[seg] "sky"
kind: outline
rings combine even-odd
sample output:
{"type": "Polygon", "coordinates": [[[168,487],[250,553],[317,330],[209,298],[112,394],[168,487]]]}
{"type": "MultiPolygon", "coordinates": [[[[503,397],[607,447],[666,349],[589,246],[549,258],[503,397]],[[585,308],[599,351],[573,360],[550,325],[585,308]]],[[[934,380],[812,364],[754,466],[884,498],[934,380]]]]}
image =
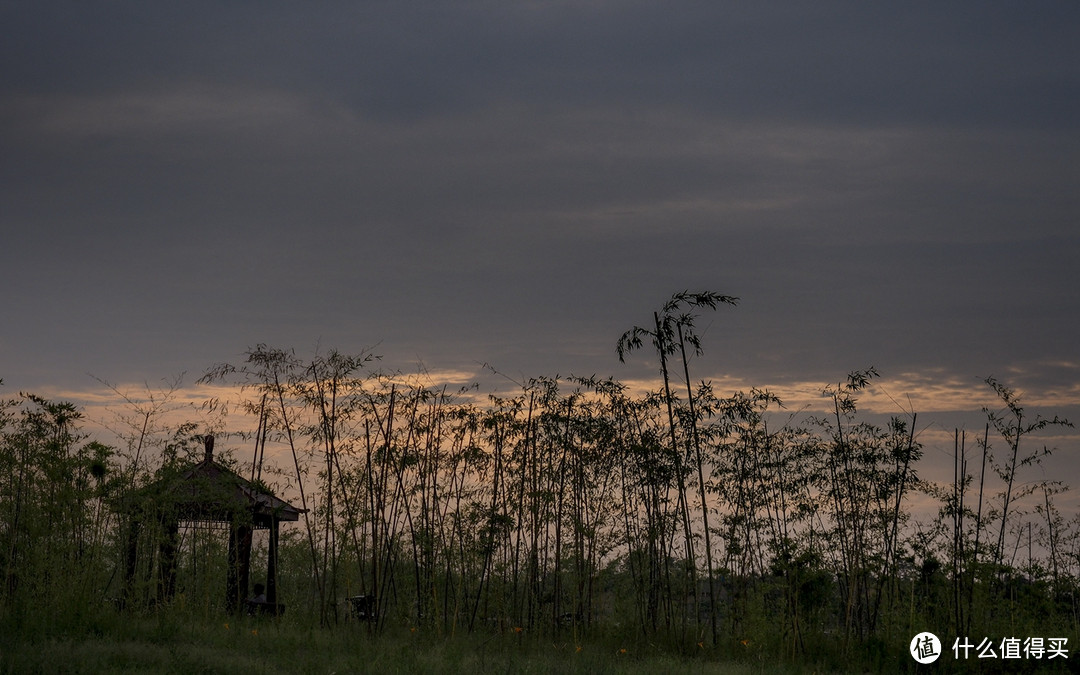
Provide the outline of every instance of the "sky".
{"type": "Polygon", "coordinates": [[[262,343],[304,352],[373,350],[385,366],[455,380],[485,377],[485,362],[513,380],[570,373],[632,380],[656,376],[655,358],[636,353],[620,364],[615,341],[680,290],[715,291],[741,299],[698,319],[704,353],[693,362],[694,376],[737,388],[767,386],[795,401],[859,368],[876,367],[893,410],[929,410],[946,438],[955,424],[982,430],[980,406],[994,403],[987,375],[1018,389],[1040,413],[1080,415],[1080,6],[1073,2],[979,3],[522,1],[210,2],[61,2],[0,0],[0,394],[28,391],[90,397],[106,381],[134,387],[185,374],[186,382],[262,343]]]}

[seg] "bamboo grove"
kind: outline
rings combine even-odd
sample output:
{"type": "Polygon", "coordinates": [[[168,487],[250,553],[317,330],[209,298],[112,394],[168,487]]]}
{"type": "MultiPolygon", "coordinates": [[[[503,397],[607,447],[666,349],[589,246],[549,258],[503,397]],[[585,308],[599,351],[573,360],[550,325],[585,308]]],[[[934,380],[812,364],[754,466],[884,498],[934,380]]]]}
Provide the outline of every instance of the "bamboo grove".
{"type": "MultiPolygon", "coordinates": [[[[878,375],[872,368],[822,388],[825,414],[792,413],[769,391],[755,389],[723,396],[690,375],[691,356],[703,349],[694,330],[695,313],[735,303],[735,298],[708,293],[675,295],[645,328],[632,328],[617,341],[618,357],[631,360],[647,349],[659,361],[663,385],[657,392],[635,393],[616,380],[591,377],[536,377],[510,393],[479,400],[474,389],[452,391],[381,371],[372,355],[327,351],[308,358],[259,344],[239,363],[213,366],[202,381],[236,386],[251,432],[228,435],[233,465],[304,508],[299,525],[283,532],[283,593],[292,613],[329,626],[349,620],[346,596],[367,595],[378,603],[369,632],[403,624],[442,634],[497,630],[547,636],[596,634],[728,646],[760,643],[795,657],[827,638],[841,649],[909,636],[931,624],[959,632],[1000,622],[1051,617],[1076,633],[1080,527],[1057,511],[1055,500],[1068,486],[1023,475],[1048,452],[1027,436],[1068,421],[1026,414],[1014,390],[988,379],[1002,409],[989,410],[978,440],[956,431],[956,473],[951,485],[926,483],[918,474],[922,453],[913,413],[876,425],[859,413],[859,397],[878,375]],[[920,521],[910,514],[913,500],[935,500],[938,517],[920,521]],[[1031,539],[1041,554],[1017,557],[1018,542],[1031,539]]],[[[206,429],[190,423],[166,429],[159,416],[168,397],[132,407],[118,447],[105,446],[80,432],[81,413],[70,405],[22,395],[0,407],[0,601],[7,620],[28,621],[36,608],[100,603],[115,594],[124,527],[114,507],[125,494],[193,456],[206,429]]],[[[223,555],[212,531],[185,539],[180,583],[194,588],[210,572],[197,550],[223,555]]]]}

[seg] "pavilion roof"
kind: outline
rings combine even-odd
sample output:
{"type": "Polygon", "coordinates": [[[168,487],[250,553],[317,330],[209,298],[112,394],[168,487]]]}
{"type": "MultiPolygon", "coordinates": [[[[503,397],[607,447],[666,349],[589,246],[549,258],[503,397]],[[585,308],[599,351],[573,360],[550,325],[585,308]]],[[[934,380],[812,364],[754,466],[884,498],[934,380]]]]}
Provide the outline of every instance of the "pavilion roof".
{"type": "Polygon", "coordinates": [[[207,436],[204,459],[198,463],[161,478],[137,491],[135,499],[129,502],[128,507],[142,509],[152,508],[161,513],[167,513],[181,521],[203,521],[226,522],[251,519],[253,527],[269,527],[272,520],[283,521],[297,521],[302,510],[277,497],[263,484],[245,479],[213,459],[213,436],[207,436]]]}

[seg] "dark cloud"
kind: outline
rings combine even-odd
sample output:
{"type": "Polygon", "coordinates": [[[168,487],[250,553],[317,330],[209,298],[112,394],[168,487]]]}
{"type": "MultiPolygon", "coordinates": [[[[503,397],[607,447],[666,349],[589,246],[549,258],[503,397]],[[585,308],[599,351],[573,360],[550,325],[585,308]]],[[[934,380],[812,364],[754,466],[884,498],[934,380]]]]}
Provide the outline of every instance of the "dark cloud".
{"type": "Polygon", "coordinates": [[[744,301],[711,317],[703,370],[771,381],[825,379],[874,363],[885,372],[941,371],[979,376],[1009,366],[1058,385],[1065,371],[1045,364],[1076,363],[1078,216],[1080,62],[1071,32],[1079,13],[1072,5],[772,3],[764,7],[721,3],[495,2],[435,3],[190,3],[175,7],[119,3],[13,3],[0,8],[0,204],[0,271],[10,291],[0,303],[8,320],[0,346],[0,377],[28,385],[74,379],[88,370],[114,380],[152,378],[232,359],[254,343],[355,348],[376,344],[392,360],[465,368],[485,360],[517,373],[644,373],[647,364],[618,365],[613,341],[678,289],[707,287],[740,296],[744,301]]]}
{"type": "Polygon", "coordinates": [[[5,9],[5,89],[26,92],[97,92],[192,80],[317,92],[347,103],[363,114],[395,119],[474,109],[507,100],[556,105],[622,104],[638,107],[664,103],[732,116],[862,122],[1037,125],[1074,123],[1079,90],[1072,31],[1080,11],[1066,2],[1032,8],[1003,3],[943,7],[935,2],[883,7],[851,2],[777,3],[751,8],[729,3],[374,2],[358,3],[191,3],[170,7],[118,1],[114,3],[20,3],[5,9]]]}

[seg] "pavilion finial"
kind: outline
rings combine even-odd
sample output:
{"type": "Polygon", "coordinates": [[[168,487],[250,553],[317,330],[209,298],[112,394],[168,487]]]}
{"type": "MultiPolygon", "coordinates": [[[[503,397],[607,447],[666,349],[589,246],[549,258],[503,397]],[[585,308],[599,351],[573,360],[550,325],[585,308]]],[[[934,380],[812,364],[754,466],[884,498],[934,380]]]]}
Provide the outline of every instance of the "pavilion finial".
{"type": "Polygon", "coordinates": [[[205,455],[203,460],[206,462],[212,462],[213,458],[214,438],[213,434],[208,434],[204,436],[205,455]]]}

